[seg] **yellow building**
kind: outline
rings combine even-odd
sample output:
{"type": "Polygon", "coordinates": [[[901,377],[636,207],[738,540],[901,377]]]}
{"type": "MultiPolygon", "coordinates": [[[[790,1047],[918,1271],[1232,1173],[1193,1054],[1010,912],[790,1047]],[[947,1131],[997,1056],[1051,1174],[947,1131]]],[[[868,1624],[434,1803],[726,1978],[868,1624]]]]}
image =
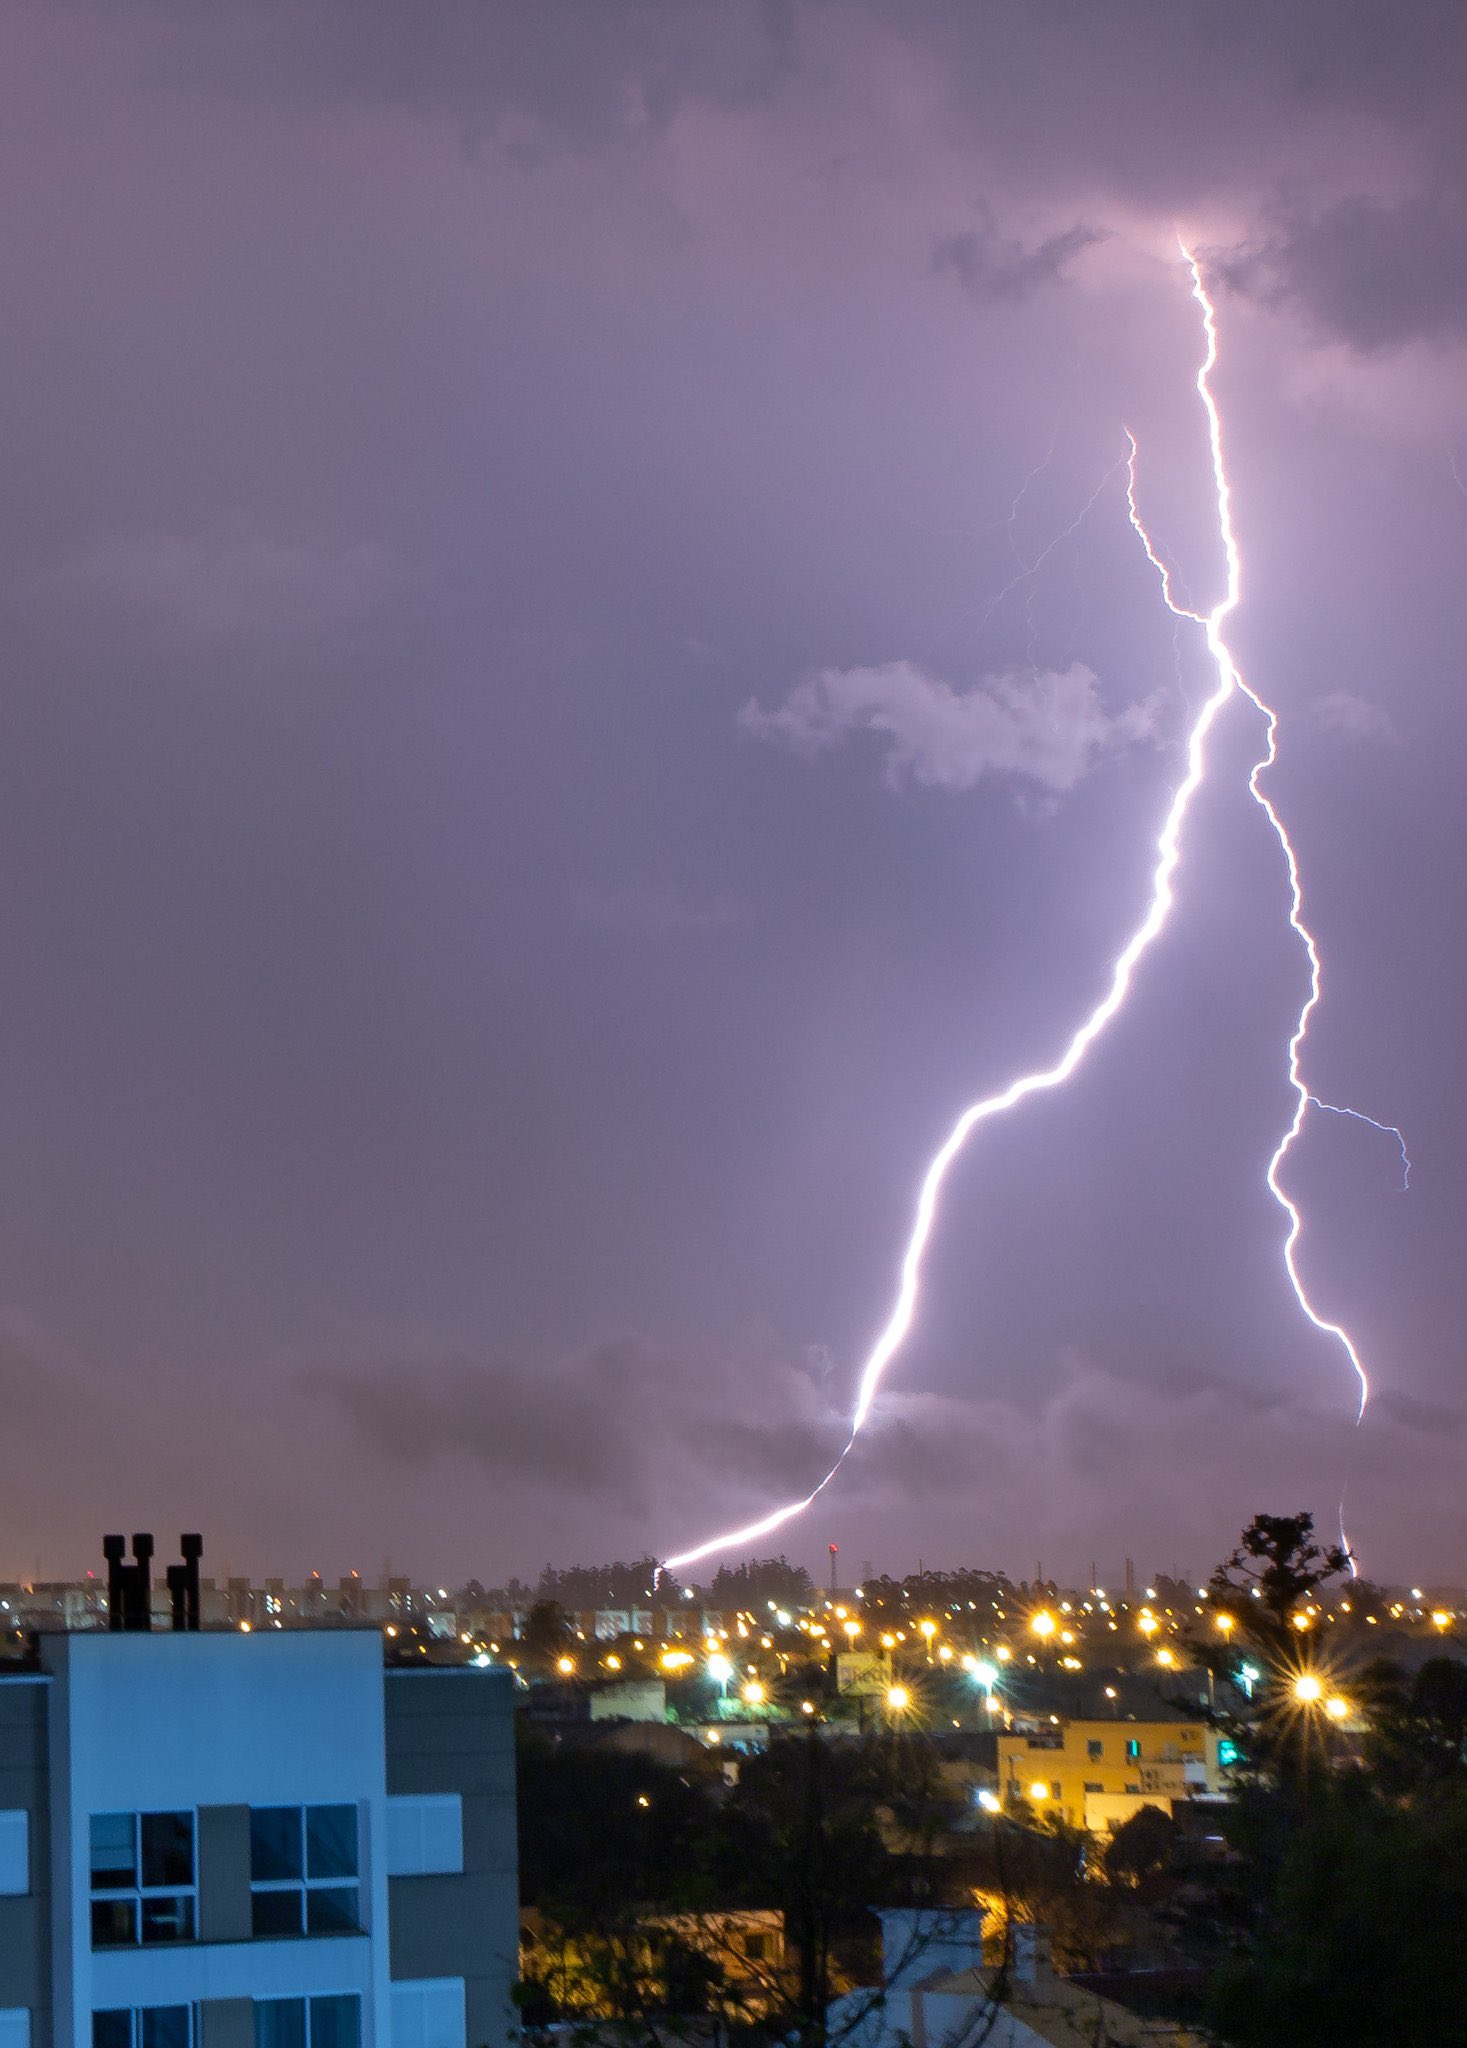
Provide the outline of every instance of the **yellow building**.
{"type": "Polygon", "coordinates": [[[1114,1720],[1066,1721],[1035,1734],[1003,1734],[998,1737],[998,1791],[1005,1808],[1028,1806],[1039,1818],[1052,1817],[1099,1834],[1126,1820],[1148,1803],[1170,1814],[1176,1802],[1200,1795],[1221,1795],[1225,1789],[1216,1731],[1201,1723],[1114,1720]]]}

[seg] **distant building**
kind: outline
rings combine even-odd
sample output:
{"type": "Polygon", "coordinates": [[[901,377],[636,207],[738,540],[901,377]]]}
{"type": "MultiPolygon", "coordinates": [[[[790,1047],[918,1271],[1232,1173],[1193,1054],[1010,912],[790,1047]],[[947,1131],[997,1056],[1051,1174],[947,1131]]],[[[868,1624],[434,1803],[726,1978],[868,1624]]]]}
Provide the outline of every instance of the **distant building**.
{"type": "Polygon", "coordinates": [[[997,1737],[997,1792],[1005,1807],[1028,1806],[1037,1813],[1101,1834],[1151,1804],[1171,1814],[1176,1803],[1196,1797],[1222,1797],[1226,1790],[1217,1732],[1202,1722],[1103,1719],[1064,1721],[1039,1734],[1002,1734],[997,1737]]]}
{"type": "Polygon", "coordinates": [[[192,1629],[184,1584],[172,1603],[177,1632],[149,1633],[152,1593],[145,1578],[126,1631],[42,1635],[34,1666],[0,1675],[0,2048],[497,2048],[511,2039],[517,1934],[511,1674],[471,1668],[385,1670],[376,1630],[197,1631],[201,1586],[194,1575],[192,1629]]]}

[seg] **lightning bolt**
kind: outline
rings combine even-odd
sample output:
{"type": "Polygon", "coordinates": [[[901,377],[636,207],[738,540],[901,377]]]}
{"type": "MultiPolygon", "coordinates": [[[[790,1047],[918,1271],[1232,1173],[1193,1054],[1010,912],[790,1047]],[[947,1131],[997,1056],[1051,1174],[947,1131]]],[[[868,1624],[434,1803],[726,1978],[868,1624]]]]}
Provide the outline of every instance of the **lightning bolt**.
{"type": "Polygon", "coordinates": [[[1242,597],[1242,561],[1233,521],[1221,417],[1211,383],[1219,354],[1216,314],[1196,257],[1179,241],[1201,316],[1205,348],[1194,382],[1204,411],[1225,574],[1223,594],[1209,612],[1198,611],[1176,596],[1174,571],[1157,548],[1141,516],[1137,496],[1137,443],[1127,433],[1127,514],[1173,615],[1201,629],[1217,678],[1194,718],[1186,742],[1186,768],[1159,833],[1146,912],[1115,960],[1104,992],[1051,1065],[1020,1076],[1002,1090],[965,1107],[929,1163],[919,1187],[914,1219],[902,1258],[895,1304],[863,1363],[846,1443],[828,1472],[808,1494],[665,1560],[664,1569],[678,1569],[763,1538],[805,1511],[836,1477],[865,1424],[886,1370],[908,1336],[915,1317],[923,1265],[949,1171],[979,1126],[1068,1081],[1123,1005],[1139,964],[1168,923],[1186,818],[1205,774],[1207,742],[1219,715],[1235,694],[1244,697],[1264,721],[1264,748],[1249,774],[1248,791],[1268,822],[1284,857],[1289,923],[1305,955],[1308,987],[1287,1047],[1287,1073],[1295,1110],[1266,1167],[1265,1182],[1284,1216],[1283,1265],[1297,1304],[1308,1321],[1342,1350],[1357,1385],[1356,1424],[1364,1418],[1371,1386],[1356,1344],[1344,1326],[1318,1310],[1298,1269],[1302,1213],[1282,1182],[1283,1170],[1312,1107],[1356,1118],[1398,1138],[1407,1182],[1411,1165],[1399,1130],[1312,1096],[1302,1075],[1302,1057],[1311,1019],[1322,998],[1322,964],[1317,942],[1305,921],[1300,863],[1285,825],[1263,782],[1278,758],[1278,714],[1244,678],[1225,638],[1225,628],[1242,597]]]}

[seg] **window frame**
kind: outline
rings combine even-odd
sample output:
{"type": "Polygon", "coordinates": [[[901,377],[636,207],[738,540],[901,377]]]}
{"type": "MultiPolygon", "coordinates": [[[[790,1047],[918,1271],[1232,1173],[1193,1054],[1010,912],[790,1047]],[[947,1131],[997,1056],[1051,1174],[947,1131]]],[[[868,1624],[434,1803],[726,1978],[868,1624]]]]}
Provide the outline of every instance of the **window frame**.
{"type": "Polygon", "coordinates": [[[144,2048],[145,2037],[144,2026],[145,2017],[151,2013],[181,2011],[186,2015],[187,2033],[184,2048],[199,2048],[200,2029],[196,2002],[174,2001],[167,2004],[156,2003],[145,2006],[92,2008],[92,2048],[97,2048],[96,2021],[121,2015],[129,2021],[129,2048],[144,2048]]]}
{"type": "MultiPolygon", "coordinates": [[[[196,1808],[155,1809],[109,1810],[88,1815],[88,1888],[90,1945],[92,1949],[169,1948],[198,1942],[198,1829],[196,1808]],[[189,1882],[144,1883],[143,1822],[150,1819],[180,1819],[187,1823],[189,1882]],[[99,1885],[94,1864],[94,1828],[97,1821],[126,1819],[131,1825],[132,1855],[130,1883],[99,1885]],[[146,1932],[146,1906],[165,1901],[186,1902],[186,1931],[149,1938],[146,1932]],[[131,1935],[98,1940],[97,1907],[110,1905],[131,1906],[131,1935]]],[[[106,2008],[106,2010],[144,2010],[140,2008],[106,2008]]]]}
{"type": "Polygon", "coordinates": [[[313,2048],[314,2034],[312,2008],[314,2004],[328,2000],[347,2000],[354,2006],[356,2021],[355,2048],[362,2048],[363,2034],[363,1996],[358,1988],[336,1991],[313,1990],[284,1996],[252,1999],[251,2027],[253,2040],[259,2044],[258,2021],[257,2016],[263,2007],[293,2006],[302,2008],[303,2017],[302,2048],[313,2048]]]}
{"type": "Polygon", "coordinates": [[[251,1842],[249,1880],[252,1940],[326,1939],[364,1933],[360,1804],[349,1801],[316,1801],[302,1804],[250,1808],[251,1842]],[[353,1874],[313,1877],[310,1873],[310,1816],[313,1812],[343,1812],[351,1814],[353,1835],[353,1874]],[[295,1814],[298,1874],[274,1878],[256,1878],[254,1871],[254,1832],[256,1814],[295,1814]],[[350,1925],[330,1927],[311,1926],[311,1898],[351,1892],[353,1903],[350,1925]],[[299,1924],[289,1928],[263,1929],[257,1925],[257,1900],[295,1898],[299,1905],[299,1924]]]}

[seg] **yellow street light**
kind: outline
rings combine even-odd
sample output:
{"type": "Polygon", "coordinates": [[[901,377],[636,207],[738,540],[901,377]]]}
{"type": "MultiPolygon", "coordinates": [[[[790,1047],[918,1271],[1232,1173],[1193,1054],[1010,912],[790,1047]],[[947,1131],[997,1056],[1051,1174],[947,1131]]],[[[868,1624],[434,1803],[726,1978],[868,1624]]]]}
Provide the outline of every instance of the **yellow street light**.
{"type": "Polygon", "coordinates": [[[1225,1636],[1231,1634],[1235,1626],[1235,1617],[1225,1612],[1220,1612],[1215,1615],[1215,1625],[1225,1636]]]}
{"type": "Polygon", "coordinates": [[[763,1702],[766,1696],[765,1688],[763,1684],[756,1680],[751,1679],[741,1687],[741,1697],[747,1704],[757,1705],[763,1702]]]}
{"type": "Polygon", "coordinates": [[[1324,1692],[1323,1683],[1316,1674],[1306,1672],[1296,1679],[1292,1688],[1294,1697],[1300,1703],[1306,1705],[1315,1705],[1322,1699],[1324,1692]]]}
{"type": "Polygon", "coordinates": [[[1043,1781],[1034,1780],[1029,1787],[1029,1793],[1032,1800],[1039,1802],[1049,1797],[1050,1791],[1048,1784],[1043,1781]]]}
{"type": "Polygon", "coordinates": [[[556,1662],[556,1670],[562,1676],[567,1677],[574,1674],[575,1664],[574,1659],[567,1655],[562,1655],[556,1662]]]}
{"type": "Polygon", "coordinates": [[[1054,1615],[1042,1610],[1031,1617],[1030,1626],[1033,1633],[1044,1640],[1055,1634],[1056,1626],[1054,1615]]]}
{"type": "Polygon", "coordinates": [[[899,1713],[908,1709],[911,1703],[910,1690],[904,1685],[894,1684],[887,1689],[884,1702],[890,1711],[899,1713]]]}
{"type": "Polygon", "coordinates": [[[1333,1721],[1340,1722],[1348,1717],[1350,1710],[1348,1702],[1343,1698],[1337,1695],[1328,1697],[1324,1704],[1324,1710],[1327,1716],[1333,1721]]]}
{"type": "Polygon", "coordinates": [[[1141,1614],[1138,1625],[1142,1633],[1149,1637],[1156,1632],[1160,1625],[1156,1617],[1148,1611],[1141,1614]]]}

